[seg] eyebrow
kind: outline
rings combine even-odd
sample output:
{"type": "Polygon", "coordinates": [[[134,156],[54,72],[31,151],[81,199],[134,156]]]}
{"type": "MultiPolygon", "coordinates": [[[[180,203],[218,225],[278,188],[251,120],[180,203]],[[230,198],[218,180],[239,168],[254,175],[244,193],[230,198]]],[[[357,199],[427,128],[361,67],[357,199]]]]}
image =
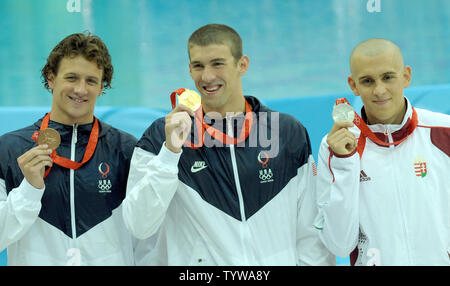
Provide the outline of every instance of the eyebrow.
{"type": "MultiPolygon", "coordinates": [[[[223,62],[227,60],[224,58],[215,58],[209,61],[210,63],[219,62],[223,62]]],[[[191,65],[199,64],[203,64],[199,61],[191,61],[191,65]]]]}
{"type": "MultiPolygon", "coordinates": [[[[388,75],[395,75],[398,73],[391,71],[387,72],[386,72],[380,75],[380,77],[382,77],[388,75]]],[[[371,78],[373,77],[369,75],[365,75],[358,78],[359,81],[363,80],[367,78],[371,78]]]]}
{"type": "MultiPolygon", "coordinates": [[[[68,72],[64,74],[64,77],[69,76],[79,76],[79,74],[74,72],[68,72]]],[[[94,79],[98,81],[100,79],[96,76],[94,76],[88,75],[87,78],[92,79],[94,79]]]]}

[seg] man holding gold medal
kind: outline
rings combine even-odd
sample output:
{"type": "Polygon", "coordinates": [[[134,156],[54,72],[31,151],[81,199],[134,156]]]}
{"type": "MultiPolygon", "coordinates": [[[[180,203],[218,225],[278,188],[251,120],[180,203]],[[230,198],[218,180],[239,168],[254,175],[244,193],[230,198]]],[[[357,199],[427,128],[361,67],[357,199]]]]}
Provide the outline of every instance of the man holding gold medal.
{"type": "Polygon", "coordinates": [[[6,134],[0,137],[1,148],[0,153],[0,251],[7,246],[8,265],[135,265],[134,240],[124,226],[121,211],[121,203],[124,197],[130,160],[136,140],[133,136],[112,127],[94,117],[95,102],[105,87],[109,89],[113,73],[113,68],[108,50],[100,38],[89,34],[72,34],[64,39],[52,50],[42,71],[43,83],[53,93],[52,110],[32,125],[6,134]]]}
{"type": "Polygon", "coordinates": [[[150,253],[145,261],[150,265],[335,265],[335,259],[321,242],[312,224],[318,211],[315,204],[314,181],[315,166],[306,129],[291,116],[272,111],[262,104],[255,97],[243,95],[241,78],[248,70],[249,58],[242,54],[242,42],[240,36],[227,25],[210,24],[200,28],[191,35],[188,44],[190,74],[202,98],[193,91],[182,88],[171,94],[173,110],[164,118],[156,120],[147,130],[139,141],[133,154],[126,196],[123,205],[124,220],[130,231],[139,239],[151,238],[150,253]],[[264,135],[270,135],[269,144],[263,144],[264,135]]]}
{"type": "Polygon", "coordinates": [[[449,204],[450,182],[448,178],[450,167],[450,116],[413,107],[402,92],[411,82],[411,68],[404,65],[400,49],[392,42],[382,39],[370,39],[357,45],[350,57],[351,75],[348,82],[354,94],[360,96],[364,105],[361,111],[361,117],[355,113],[345,99],[338,99],[332,116],[335,122],[329,133],[322,141],[319,153],[317,195],[319,212],[315,224],[323,241],[334,254],[344,257],[350,255],[351,265],[450,265],[450,245],[449,204]]]}

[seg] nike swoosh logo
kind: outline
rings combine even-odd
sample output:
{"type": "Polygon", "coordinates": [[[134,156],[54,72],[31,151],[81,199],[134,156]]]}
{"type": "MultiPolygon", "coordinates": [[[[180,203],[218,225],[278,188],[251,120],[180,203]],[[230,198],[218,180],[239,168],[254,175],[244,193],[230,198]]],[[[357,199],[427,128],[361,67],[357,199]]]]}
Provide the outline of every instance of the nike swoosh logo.
{"type": "Polygon", "coordinates": [[[194,173],[198,172],[208,167],[209,166],[204,165],[206,166],[202,166],[198,168],[196,167],[195,169],[193,165],[191,168],[191,172],[194,173]]]}

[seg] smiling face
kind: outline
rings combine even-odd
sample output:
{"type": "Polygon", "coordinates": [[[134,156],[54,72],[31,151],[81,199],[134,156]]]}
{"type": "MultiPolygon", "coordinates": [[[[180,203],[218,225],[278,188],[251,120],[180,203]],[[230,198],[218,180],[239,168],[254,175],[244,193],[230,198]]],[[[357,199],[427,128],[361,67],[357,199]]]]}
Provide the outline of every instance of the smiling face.
{"type": "Polygon", "coordinates": [[[376,55],[369,55],[357,52],[352,56],[351,65],[352,75],[348,77],[348,82],[354,94],[361,97],[364,104],[364,108],[369,124],[401,124],[406,110],[406,105],[403,93],[403,89],[409,86],[411,79],[411,68],[408,66],[403,66],[403,62],[399,50],[388,48],[383,52],[376,55]]]}
{"type": "Polygon", "coordinates": [[[191,45],[189,48],[190,61],[189,66],[191,76],[195,83],[197,90],[202,94],[202,102],[205,112],[215,111],[221,113],[223,117],[227,112],[243,112],[245,108],[245,103],[242,89],[241,76],[248,70],[249,60],[247,56],[242,56],[237,62],[232,55],[229,46],[224,44],[212,44],[207,46],[191,45]]]}
{"type": "Polygon", "coordinates": [[[57,122],[68,125],[76,124],[85,124],[92,123],[95,104],[98,97],[101,94],[103,86],[102,80],[103,70],[98,68],[96,62],[91,62],[87,60],[82,56],[65,57],[60,61],[57,76],[52,73],[48,76],[48,84],[53,94],[53,100],[50,119],[57,122]]]}

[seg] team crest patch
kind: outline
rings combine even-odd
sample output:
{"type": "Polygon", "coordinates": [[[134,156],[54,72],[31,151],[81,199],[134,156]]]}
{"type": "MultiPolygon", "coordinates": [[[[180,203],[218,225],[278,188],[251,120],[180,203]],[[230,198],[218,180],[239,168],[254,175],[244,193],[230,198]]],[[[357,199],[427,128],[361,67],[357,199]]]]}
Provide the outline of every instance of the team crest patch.
{"type": "Polygon", "coordinates": [[[262,169],[259,170],[259,175],[260,183],[269,183],[274,181],[273,177],[273,173],[271,169],[268,167],[269,157],[267,152],[263,151],[261,151],[258,155],[257,159],[258,161],[261,165],[262,169]]]}
{"type": "Polygon", "coordinates": [[[108,178],[108,174],[110,171],[110,166],[106,163],[102,162],[98,167],[98,170],[101,175],[102,179],[101,178],[98,182],[98,187],[99,193],[111,193],[111,189],[112,185],[110,180],[108,178]]]}
{"type": "Polygon", "coordinates": [[[425,159],[419,155],[415,157],[414,164],[414,171],[416,176],[419,177],[424,178],[427,174],[427,165],[425,159]]]}

